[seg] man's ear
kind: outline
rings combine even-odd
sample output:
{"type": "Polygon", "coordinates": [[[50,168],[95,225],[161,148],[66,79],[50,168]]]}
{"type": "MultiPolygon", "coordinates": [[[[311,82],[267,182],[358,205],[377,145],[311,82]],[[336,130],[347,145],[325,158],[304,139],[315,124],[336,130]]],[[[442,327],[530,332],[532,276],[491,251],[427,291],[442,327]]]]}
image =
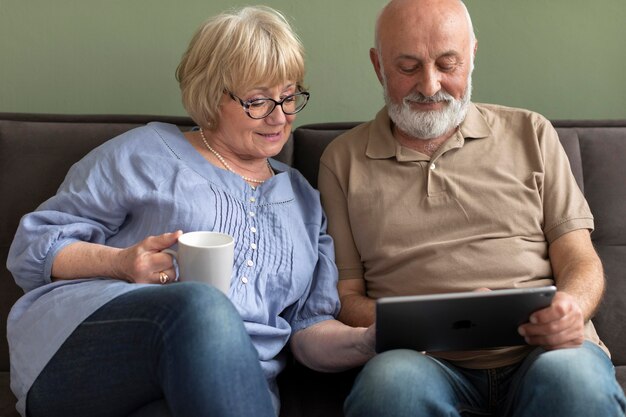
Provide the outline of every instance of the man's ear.
{"type": "Polygon", "coordinates": [[[382,86],[383,83],[383,79],[380,61],[379,60],[379,56],[378,52],[375,48],[371,48],[369,52],[370,56],[370,59],[372,63],[377,76],[382,86]]]}
{"type": "Polygon", "coordinates": [[[472,50],[473,56],[474,61],[476,57],[476,53],[478,48],[478,40],[476,39],[474,39],[473,52],[472,50]]]}

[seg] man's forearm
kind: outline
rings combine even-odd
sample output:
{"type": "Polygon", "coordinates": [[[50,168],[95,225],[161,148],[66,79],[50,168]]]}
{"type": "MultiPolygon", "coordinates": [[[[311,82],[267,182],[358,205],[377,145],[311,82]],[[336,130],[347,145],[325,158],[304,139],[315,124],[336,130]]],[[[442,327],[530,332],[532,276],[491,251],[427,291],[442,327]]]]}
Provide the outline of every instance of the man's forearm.
{"type": "Polygon", "coordinates": [[[340,297],[342,307],[338,317],[339,320],[348,325],[356,327],[368,327],[375,322],[375,300],[363,295],[351,294],[340,297]]]}
{"type": "Polygon", "coordinates": [[[561,291],[568,293],[576,299],[586,320],[592,317],[601,299],[604,289],[604,275],[601,262],[594,249],[587,230],[582,229],[568,233],[557,239],[550,247],[550,257],[557,287],[561,291]]]}
{"type": "Polygon", "coordinates": [[[600,302],[604,291],[604,281],[602,265],[599,261],[587,260],[582,260],[571,263],[561,271],[560,275],[557,279],[557,286],[560,291],[566,292],[574,297],[578,301],[585,319],[588,320],[593,316],[600,302]],[[580,278],[585,277],[585,279],[580,278]]]}

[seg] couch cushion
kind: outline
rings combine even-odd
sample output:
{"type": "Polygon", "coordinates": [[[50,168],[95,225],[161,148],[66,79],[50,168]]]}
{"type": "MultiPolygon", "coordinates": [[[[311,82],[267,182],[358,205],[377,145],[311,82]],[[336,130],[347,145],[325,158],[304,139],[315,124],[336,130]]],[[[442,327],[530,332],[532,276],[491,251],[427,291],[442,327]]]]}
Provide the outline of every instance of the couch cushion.
{"type": "Polygon", "coordinates": [[[17,401],[15,397],[10,390],[9,372],[0,372],[0,417],[20,417],[16,410],[15,405],[17,401]]]}
{"type": "MultiPolygon", "coordinates": [[[[592,235],[592,239],[604,266],[607,283],[607,289],[602,302],[594,320],[598,332],[611,351],[613,363],[617,365],[626,365],[626,345],[622,342],[626,320],[626,247],[626,165],[623,161],[626,151],[626,124],[622,121],[558,121],[554,123],[570,161],[574,175],[585,194],[595,219],[595,229],[592,235]],[[583,177],[585,184],[580,184],[583,177]]],[[[626,371],[622,370],[622,385],[626,385],[626,371]]]]}
{"type": "Polygon", "coordinates": [[[617,365],[626,365],[626,346],[623,341],[623,336],[626,331],[626,183],[626,165],[623,160],[626,155],[626,127],[596,127],[576,128],[579,141],[580,141],[585,194],[595,219],[595,229],[591,237],[603,262],[607,283],[607,290],[594,322],[602,339],[611,350],[613,362],[617,365]]]}
{"type": "Polygon", "coordinates": [[[618,366],[620,367],[616,367],[616,377],[623,390],[626,392],[626,366],[618,366]]]}
{"type": "Polygon", "coordinates": [[[294,131],[294,138],[293,161],[294,165],[305,177],[313,187],[317,187],[317,181],[320,157],[327,145],[340,134],[361,123],[359,122],[339,122],[337,123],[325,123],[305,125],[300,127],[294,131]]]}
{"type": "Polygon", "coordinates": [[[308,368],[292,359],[286,369],[278,377],[281,399],[281,408],[280,417],[294,416],[303,417],[342,417],[343,402],[347,396],[360,369],[358,368],[336,373],[325,373],[314,371],[308,368]]]}
{"type": "Polygon", "coordinates": [[[611,353],[613,364],[626,366],[626,344],[624,340],[626,321],[626,273],[625,269],[626,251],[626,246],[616,246],[595,244],[596,249],[603,262],[607,282],[604,296],[598,311],[593,319],[594,325],[603,342],[607,345],[611,353]]]}
{"type": "Polygon", "coordinates": [[[588,128],[578,130],[583,164],[585,195],[589,203],[597,224],[593,235],[594,241],[607,245],[626,245],[626,165],[624,161],[626,154],[626,128],[588,128]]]}

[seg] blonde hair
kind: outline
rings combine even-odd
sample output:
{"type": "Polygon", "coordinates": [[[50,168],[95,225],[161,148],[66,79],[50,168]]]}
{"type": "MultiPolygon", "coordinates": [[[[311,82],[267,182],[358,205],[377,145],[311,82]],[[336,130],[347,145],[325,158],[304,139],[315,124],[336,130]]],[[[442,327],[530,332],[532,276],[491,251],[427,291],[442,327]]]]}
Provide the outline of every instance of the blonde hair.
{"type": "Polygon", "coordinates": [[[304,52],[302,44],[284,16],[274,9],[263,6],[254,6],[220,14],[209,19],[197,30],[181,60],[176,71],[176,77],[180,86],[183,104],[188,113],[199,126],[210,129],[216,129],[219,122],[219,103],[224,92],[229,91],[241,93],[257,86],[274,86],[287,81],[292,81],[301,86],[304,76],[304,52]]]}

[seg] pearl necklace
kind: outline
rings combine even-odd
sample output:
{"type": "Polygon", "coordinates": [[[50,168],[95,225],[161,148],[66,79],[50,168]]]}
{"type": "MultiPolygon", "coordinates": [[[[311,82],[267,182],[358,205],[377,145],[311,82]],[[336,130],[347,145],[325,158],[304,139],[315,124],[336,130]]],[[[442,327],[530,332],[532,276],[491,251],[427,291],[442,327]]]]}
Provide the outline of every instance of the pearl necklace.
{"type": "MultiPolygon", "coordinates": [[[[214,154],[217,159],[222,163],[227,170],[241,177],[244,181],[260,184],[264,183],[267,180],[261,180],[247,177],[238,173],[234,171],[222,156],[215,150],[210,146],[206,139],[202,129],[200,129],[200,133],[202,141],[210,152],[214,154]]],[[[268,160],[266,158],[267,167],[272,177],[274,174],[273,170],[268,160]]]]}

